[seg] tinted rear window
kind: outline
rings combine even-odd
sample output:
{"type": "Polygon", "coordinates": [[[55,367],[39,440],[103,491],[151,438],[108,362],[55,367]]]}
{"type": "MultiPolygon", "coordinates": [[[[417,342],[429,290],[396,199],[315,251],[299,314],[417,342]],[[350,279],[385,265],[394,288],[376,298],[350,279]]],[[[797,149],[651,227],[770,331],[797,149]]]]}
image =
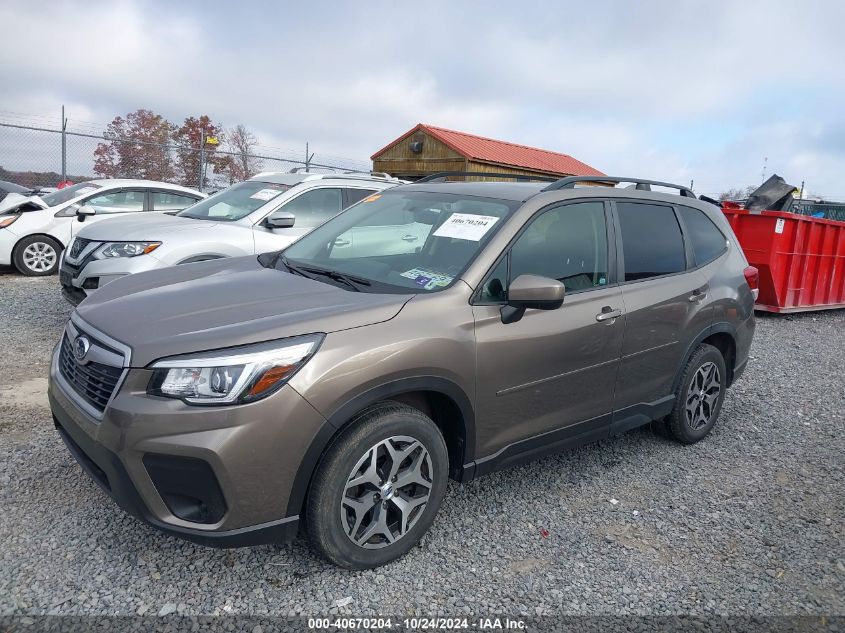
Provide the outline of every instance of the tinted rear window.
{"type": "Polygon", "coordinates": [[[682,235],[672,207],[659,205],[623,202],[618,202],[617,207],[621,229],[625,274],[625,281],[634,281],[679,272],[685,270],[685,253],[682,235]]]}
{"type": "Polygon", "coordinates": [[[713,260],[723,253],[727,247],[726,238],[704,212],[698,209],[681,206],[679,210],[691,241],[696,267],[705,264],[713,260]]]}

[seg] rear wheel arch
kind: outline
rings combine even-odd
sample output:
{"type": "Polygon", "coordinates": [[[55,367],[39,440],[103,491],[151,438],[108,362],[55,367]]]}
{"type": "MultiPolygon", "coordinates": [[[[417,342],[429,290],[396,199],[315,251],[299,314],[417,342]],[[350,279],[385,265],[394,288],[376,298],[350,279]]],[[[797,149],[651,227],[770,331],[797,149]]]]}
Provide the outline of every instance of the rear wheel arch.
{"type": "Polygon", "coordinates": [[[676,393],[685,367],[700,344],[705,343],[716,347],[722,354],[725,361],[727,376],[727,387],[731,385],[733,380],[734,366],[736,358],[736,328],[727,321],[713,324],[698,334],[689,345],[676,372],[676,376],[673,382],[672,393],[676,393]]]}
{"type": "Polygon", "coordinates": [[[413,407],[432,419],[440,430],[446,442],[449,457],[450,477],[459,478],[465,464],[473,459],[475,440],[474,414],[469,397],[456,383],[444,378],[427,376],[396,380],[371,389],[352,398],[330,415],[309,446],[295,476],[287,507],[287,516],[301,515],[311,482],[323,456],[335,438],[351,424],[359,413],[379,402],[398,402],[413,407]]]}

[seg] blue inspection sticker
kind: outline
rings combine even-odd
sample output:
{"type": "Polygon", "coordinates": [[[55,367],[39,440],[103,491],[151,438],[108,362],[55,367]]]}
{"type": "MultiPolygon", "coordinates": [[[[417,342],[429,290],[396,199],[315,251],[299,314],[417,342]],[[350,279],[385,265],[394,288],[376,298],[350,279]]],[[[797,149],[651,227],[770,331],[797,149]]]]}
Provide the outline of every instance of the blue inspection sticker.
{"type": "Polygon", "coordinates": [[[424,287],[432,281],[431,277],[423,276],[418,276],[415,280],[416,284],[424,287]]]}

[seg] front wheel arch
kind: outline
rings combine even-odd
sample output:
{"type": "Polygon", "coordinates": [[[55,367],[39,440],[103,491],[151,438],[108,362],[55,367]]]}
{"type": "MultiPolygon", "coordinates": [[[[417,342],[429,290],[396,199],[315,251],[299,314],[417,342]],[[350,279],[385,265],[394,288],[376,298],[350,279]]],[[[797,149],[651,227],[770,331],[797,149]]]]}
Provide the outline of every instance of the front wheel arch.
{"type": "Polygon", "coordinates": [[[225,258],[227,256],[219,255],[198,255],[196,256],[192,256],[178,262],[177,265],[196,263],[221,259],[225,258]]]}
{"type": "MultiPolygon", "coordinates": [[[[303,510],[309,488],[318,464],[333,440],[354,420],[357,414],[378,402],[391,401],[413,406],[427,415],[432,414],[418,407],[416,395],[422,393],[434,394],[443,399],[440,404],[451,403],[450,410],[461,418],[455,420],[457,437],[451,438],[461,443],[460,452],[452,448],[449,456],[455,468],[453,477],[462,481],[468,480],[472,473],[464,473],[463,466],[475,459],[475,427],[474,412],[469,397],[457,384],[445,378],[434,376],[421,376],[395,380],[356,395],[330,415],[312,440],[297,470],[289,498],[286,516],[300,515],[303,510]]],[[[435,411],[433,419],[447,439],[447,445],[455,446],[449,440],[449,430],[445,430],[435,411]]]]}
{"type": "MultiPolygon", "coordinates": [[[[46,233],[36,233],[23,236],[16,242],[11,251],[11,262],[18,271],[25,275],[31,276],[34,274],[21,270],[18,263],[18,259],[22,250],[30,243],[40,240],[53,244],[56,251],[56,263],[53,271],[48,274],[53,274],[58,271],[59,263],[62,253],[66,247],[59,238],[46,233]]],[[[44,276],[39,274],[35,276],[44,276]]]]}

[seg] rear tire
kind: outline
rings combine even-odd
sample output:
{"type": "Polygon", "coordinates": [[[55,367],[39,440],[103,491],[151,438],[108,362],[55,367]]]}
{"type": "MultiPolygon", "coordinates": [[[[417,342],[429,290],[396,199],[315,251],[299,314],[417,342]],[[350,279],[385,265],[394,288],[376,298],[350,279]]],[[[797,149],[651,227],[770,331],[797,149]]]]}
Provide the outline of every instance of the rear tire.
{"type": "Polygon", "coordinates": [[[445,441],[436,425],[417,409],[397,403],[382,402],[363,410],[333,442],[320,462],[309,491],[306,507],[306,524],[312,547],[331,562],[348,569],[367,569],[385,564],[401,557],[417,544],[432,523],[444,496],[448,474],[448,456],[445,441]]]}
{"type": "Polygon", "coordinates": [[[35,235],[26,237],[19,241],[13,250],[13,261],[18,271],[25,276],[48,276],[56,273],[59,265],[59,256],[63,247],[59,242],[48,236],[35,235]]]}
{"type": "Polygon", "coordinates": [[[682,374],[673,411],[663,422],[667,435],[676,441],[686,444],[696,443],[708,435],[717,421],[727,388],[727,375],[725,361],[720,351],[709,344],[701,344],[694,351],[682,374]]]}

